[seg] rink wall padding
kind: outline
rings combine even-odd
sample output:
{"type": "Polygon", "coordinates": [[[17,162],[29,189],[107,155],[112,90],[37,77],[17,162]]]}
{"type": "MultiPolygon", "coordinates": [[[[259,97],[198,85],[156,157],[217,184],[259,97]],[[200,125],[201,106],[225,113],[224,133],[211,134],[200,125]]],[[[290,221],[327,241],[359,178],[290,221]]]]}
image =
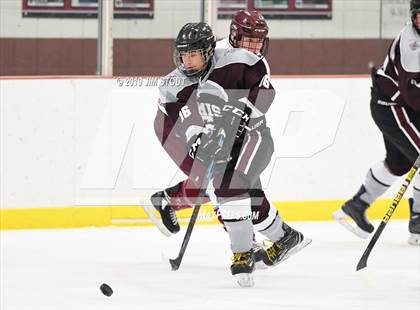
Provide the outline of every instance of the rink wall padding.
{"type": "MultiPolygon", "coordinates": [[[[52,208],[0,209],[0,229],[30,229],[63,228],[100,227],[111,226],[154,226],[141,206],[110,206],[82,207],[78,207],[52,208]]],[[[344,201],[309,201],[307,202],[274,202],[274,204],[285,221],[327,221],[332,220],[332,213],[340,208],[344,201]]],[[[388,199],[380,199],[368,211],[369,218],[377,220],[382,219],[391,204],[392,200],[388,199]]],[[[208,204],[201,207],[197,223],[199,225],[207,225],[218,224],[212,205],[208,204]]],[[[409,213],[407,200],[403,200],[393,215],[393,219],[407,219],[409,213]]],[[[184,210],[178,212],[179,222],[183,225],[187,225],[190,217],[192,213],[192,209],[184,210]]]]}
{"type": "MultiPolygon", "coordinates": [[[[150,195],[163,188],[174,185],[185,178],[165,152],[155,136],[153,122],[157,109],[158,77],[129,77],[101,78],[77,76],[69,77],[16,77],[0,78],[0,219],[1,229],[144,225],[151,225],[140,206],[150,204],[150,195]]],[[[276,97],[267,114],[267,120],[275,145],[272,161],[261,176],[261,182],[268,199],[273,202],[286,220],[310,221],[330,220],[332,212],[336,210],[357,191],[371,166],[384,158],[385,152],[381,135],[371,118],[369,109],[370,81],[368,76],[278,76],[270,78],[276,90],[276,97]]],[[[372,219],[381,219],[403,181],[401,177],[368,212],[372,219]]],[[[405,202],[398,208],[394,218],[408,218],[408,208],[405,202]]],[[[182,220],[188,221],[191,209],[178,214],[182,220]]],[[[216,223],[215,217],[199,220],[202,224],[216,223]]],[[[212,214],[211,205],[202,209],[212,214]]],[[[409,189],[404,198],[411,196],[409,189]]]]}
{"type": "MultiPolygon", "coordinates": [[[[267,56],[271,66],[271,73],[276,74],[362,74],[366,72],[368,63],[381,64],[392,40],[368,38],[364,39],[276,39],[270,38],[270,51],[267,56]],[[352,53],[348,53],[349,49],[352,53]]],[[[0,60],[0,76],[19,75],[48,75],[52,74],[73,75],[81,74],[94,75],[96,71],[96,40],[88,38],[0,38],[0,55],[4,55],[0,60]]],[[[113,58],[113,71],[115,75],[164,75],[172,70],[173,66],[172,56],[174,39],[114,39],[113,58]]]]}

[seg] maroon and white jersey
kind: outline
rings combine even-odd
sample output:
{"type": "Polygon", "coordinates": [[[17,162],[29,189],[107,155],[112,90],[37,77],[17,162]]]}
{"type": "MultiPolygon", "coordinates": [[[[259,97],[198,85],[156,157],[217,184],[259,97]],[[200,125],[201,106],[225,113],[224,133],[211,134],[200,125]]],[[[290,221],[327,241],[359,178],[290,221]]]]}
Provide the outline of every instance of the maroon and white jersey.
{"type": "Polygon", "coordinates": [[[216,43],[216,49],[228,49],[233,48],[231,44],[230,43],[228,38],[223,38],[225,39],[218,40],[216,43]]]}
{"type": "Polygon", "coordinates": [[[187,140],[204,127],[212,124],[216,118],[221,117],[225,113],[231,113],[234,108],[231,104],[232,101],[241,102],[250,110],[250,120],[247,127],[248,132],[263,130],[266,126],[265,114],[273,102],[275,92],[270,80],[270,71],[266,60],[244,49],[217,48],[211,66],[203,78],[185,78],[176,69],[163,79],[168,80],[177,78],[183,81],[182,85],[171,85],[165,82],[160,88],[159,110],[172,120],[175,130],[187,140]],[[221,99],[217,102],[199,102],[195,99],[203,94],[210,94],[221,99]]]}
{"type": "Polygon", "coordinates": [[[406,25],[391,45],[384,63],[382,67],[376,71],[378,76],[377,82],[378,86],[382,93],[388,97],[397,104],[403,106],[408,106],[415,110],[420,111],[420,35],[414,29],[411,23],[406,25]]]}

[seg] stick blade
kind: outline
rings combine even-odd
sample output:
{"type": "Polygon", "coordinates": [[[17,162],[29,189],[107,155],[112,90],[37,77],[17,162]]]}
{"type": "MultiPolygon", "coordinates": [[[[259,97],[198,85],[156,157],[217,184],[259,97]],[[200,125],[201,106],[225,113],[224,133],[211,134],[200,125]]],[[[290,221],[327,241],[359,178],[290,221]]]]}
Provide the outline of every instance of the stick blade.
{"type": "Polygon", "coordinates": [[[356,271],[358,271],[366,267],[367,267],[367,258],[366,256],[362,256],[362,257],[359,261],[357,265],[356,271]]]}
{"type": "Polygon", "coordinates": [[[175,259],[169,259],[169,263],[170,263],[172,271],[175,271],[179,269],[181,260],[180,259],[179,257],[175,259]]]}

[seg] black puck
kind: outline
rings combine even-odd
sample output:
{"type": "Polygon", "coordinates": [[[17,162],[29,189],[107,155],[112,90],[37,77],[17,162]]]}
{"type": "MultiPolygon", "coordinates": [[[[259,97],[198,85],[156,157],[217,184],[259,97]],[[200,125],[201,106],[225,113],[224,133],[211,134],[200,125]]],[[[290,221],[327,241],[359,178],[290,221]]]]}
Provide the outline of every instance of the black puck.
{"type": "Polygon", "coordinates": [[[109,297],[110,296],[114,293],[113,292],[112,288],[108,285],[104,283],[100,286],[100,288],[101,292],[105,295],[109,297]]]}

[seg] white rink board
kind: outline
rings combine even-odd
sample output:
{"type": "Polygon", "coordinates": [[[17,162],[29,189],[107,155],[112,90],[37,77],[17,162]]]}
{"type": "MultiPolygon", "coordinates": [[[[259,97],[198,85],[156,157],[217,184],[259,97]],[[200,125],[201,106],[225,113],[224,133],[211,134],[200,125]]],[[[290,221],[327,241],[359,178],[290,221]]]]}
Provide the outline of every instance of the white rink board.
{"type": "MultiPolygon", "coordinates": [[[[56,207],[80,205],[133,205],[147,199],[153,191],[174,183],[183,178],[159,144],[154,134],[153,122],[157,107],[157,87],[145,86],[151,80],[144,80],[141,87],[119,87],[117,81],[112,79],[30,79],[26,80],[0,80],[1,126],[1,208],[56,207]]],[[[381,136],[370,117],[369,104],[370,80],[366,78],[284,78],[271,80],[277,91],[277,96],[267,116],[275,142],[275,155],[270,166],[263,175],[263,184],[271,200],[293,201],[346,199],[355,192],[370,165],[384,158],[384,149],[381,136]]],[[[391,190],[384,197],[392,197],[395,190],[391,190]]]]}

